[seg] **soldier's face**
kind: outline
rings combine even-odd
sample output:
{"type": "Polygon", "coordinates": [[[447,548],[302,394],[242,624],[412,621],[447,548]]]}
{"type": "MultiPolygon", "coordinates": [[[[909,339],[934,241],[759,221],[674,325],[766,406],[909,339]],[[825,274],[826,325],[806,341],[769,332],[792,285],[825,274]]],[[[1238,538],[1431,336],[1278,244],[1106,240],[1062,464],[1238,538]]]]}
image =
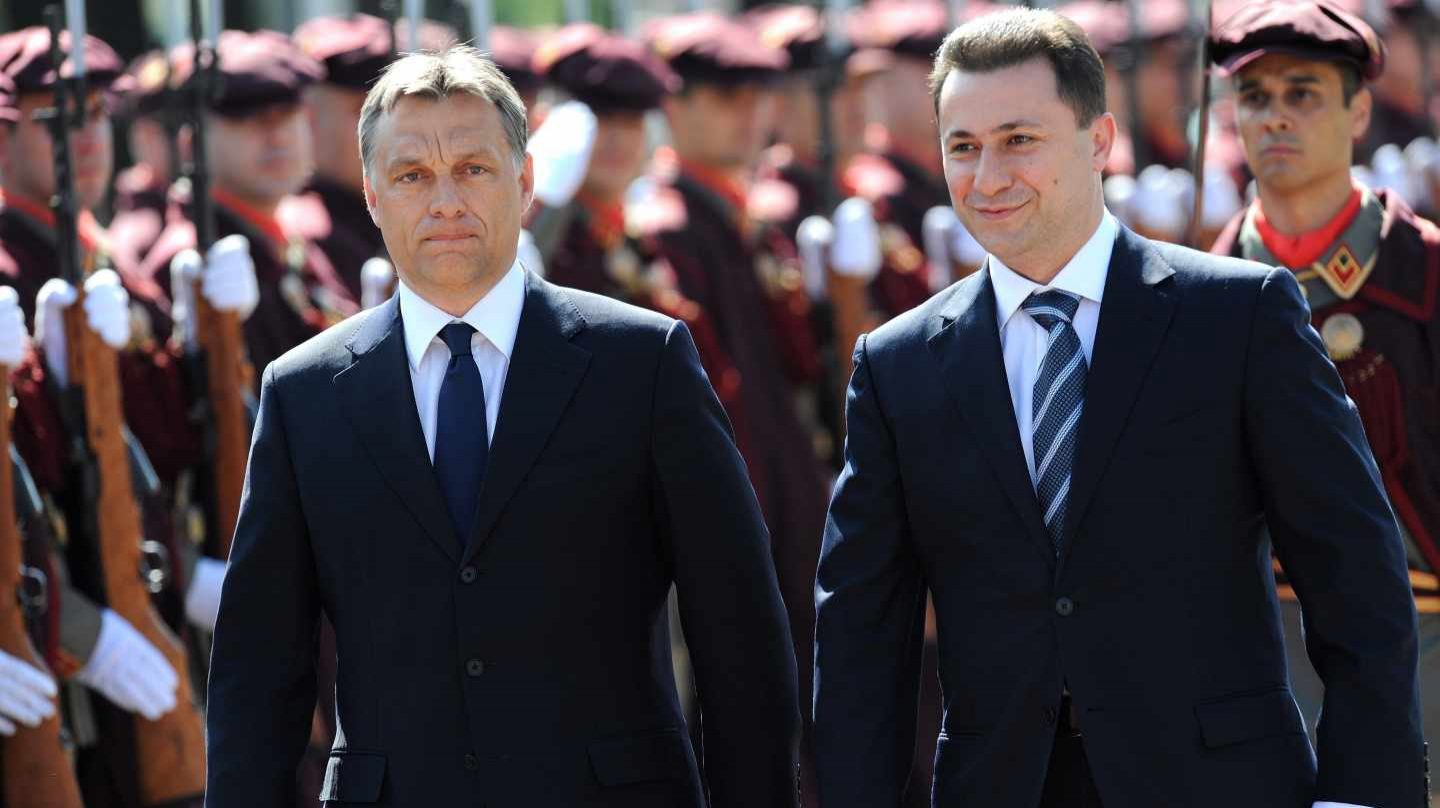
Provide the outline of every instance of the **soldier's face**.
{"type": "Polygon", "coordinates": [[[774,111],[774,94],[756,85],[723,86],[702,84],[692,88],[682,95],[666,99],[665,108],[677,149],[682,157],[727,170],[741,170],[750,167],[763,149],[771,131],[774,111]]]}
{"type": "MultiPolygon", "coordinates": [[[[0,137],[0,171],[7,191],[47,205],[55,192],[53,152],[48,122],[34,120],[36,113],[49,109],[54,102],[51,93],[31,93],[23,96],[20,103],[21,121],[8,129],[8,134],[0,137]]],[[[112,128],[104,95],[94,90],[87,99],[85,126],[70,133],[69,146],[77,203],[81,208],[92,209],[104,198],[113,166],[112,128]]]]}
{"type": "Polygon", "coordinates": [[[366,201],[402,281],[429,301],[475,301],[514,263],[522,217],[532,198],[533,170],[528,154],[518,163],[507,139],[499,109],[481,97],[458,95],[439,101],[405,96],[377,125],[365,180],[366,201]]]}
{"type": "Polygon", "coordinates": [[[1371,104],[1369,92],[1362,89],[1345,105],[1340,71],[1331,64],[1280,54],[1264,56],[1243,69],[1235,81],[1237,122],[1250,168],[1265,192],[1299,193],[1343,173],[1348,175],[1355,140],[1362,136],[1368,124],[1371,104]]]}
{"type": "Polygon", "coordinates": [[[603,199],[618,197],[643,170],[647,154],[643,112],[615,112],[597,116],[597,133],[584,186],[588,192],[603,199]]]}
{"type": "Polygon", "coordinates": [[[357,147],[342,147],[338,144],[354,144],[356,133],[365,96],[364,92],[321,84],[306,90],[305,102],[314,143],[324,144],[324,148],[314,149],[314,161],[317,174],[332,182],[360,191],[363,171],[357,147]]]}
{"type": "Polygon", "coordinates": [[[939,116],[944,171],[954,209],[970,233],[989,252],[1017,271],[1032,277],[1057,272],[1089,236],[1102,201],[1100,173],[1109,158],[1116,131],[1113,117],[1105,113],[1086,126],[1078,126],[1075,112],[1060,99],[1053,70],[1045,59],[1036,59],[1016,66],[985,73],[950,72],[941,88],[939,116]]]}
{"type": "Polygon", "coordinates": [[[209,116],[206,150],[215,185],[263,208],[272,207],[287,195],[297,192],[303,186],[311,171],[312,145],[311,133],[307,119],[298,102],[268,106],[244,117],[209,116]]]}

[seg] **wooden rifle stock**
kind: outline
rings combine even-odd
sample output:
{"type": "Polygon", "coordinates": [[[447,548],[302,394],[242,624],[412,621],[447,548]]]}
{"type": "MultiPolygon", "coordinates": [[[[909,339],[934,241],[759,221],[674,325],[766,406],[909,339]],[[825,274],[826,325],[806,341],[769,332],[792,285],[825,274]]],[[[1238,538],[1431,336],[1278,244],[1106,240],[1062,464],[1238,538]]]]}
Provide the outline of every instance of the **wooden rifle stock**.
{"type": "Polygon", "coordinates": [[[249,364],[245,354],[240,321],[237,313],[218,311],[208,304],[196,282],[192,298],[195,302],[200,345],[206,356],[205,362],[210,413],[211,467],[213,478],[216,537],[221,558],[228,558],[237,520],[247,463],[250,434],[244,395],[250,384],[249,364]]]}
{"type": "MultiPolygon", "coordinates": [[[[248,457],[250,433],[244,396],[251,384],[251,372],[245,352],[241,320],[236,313],[218,311],[208,303],[198,281],[192,287],[193,308],[200,350],[205,354],[208,415],[207,458],[210,464],[214,535],[211,550],[227,560],[235,529],[248,457]]],[[[216,91],[218,63],[217,42],[206,40],[201,29],[199,3],[192,0],[192,37],[195,46],[194,67],[190,92],[194,157],[189,173],[193,195],[193,215],[196,231],[196,249],[204,258],[216,239],[216,228],[205,161],[207,132],[206,105],[216,91]]]]}
{"type": "Polygon", "coordinates": [[[135,716],[135,732],[141,801],[146,805],[158,805],[201,796],[205,787],[203,727],[196,708],[184,647],[152,608],[149,591],[142,580],[141,519],[132,484],[130,463],[123,433],[123,413],[116,351],[107,345],[87,326],[82,297],[66,311],[65,321],[71,380],[81,386],[86,442],[97,471],[98,489],[94,521],[103,568],[107,605],[129,623],[163,654],[178,676],[177,707],[154,722],[135,716]]]}
{"type": "MultiPolygon", "coordinates": [[[[5,785],[0,800],[8,808],[82,808],[82,802],[71,759],[61,743],[59,718],[57,714],[33,729],[17,723],[15,736],[0,740],[0,781],[5,785]]],[[[11,407],[0,405],[0,649],[48,674],[48,670],[29,638],[17,594],[21,581],[22,543],[13,496],[13,474],[10,459],[11,427],[11,407]]],[[[9,367],[0,366],[0,375],[8,379],[9,367]]],[[[7,384],[4,396],[10,397],[7,384]]]]}

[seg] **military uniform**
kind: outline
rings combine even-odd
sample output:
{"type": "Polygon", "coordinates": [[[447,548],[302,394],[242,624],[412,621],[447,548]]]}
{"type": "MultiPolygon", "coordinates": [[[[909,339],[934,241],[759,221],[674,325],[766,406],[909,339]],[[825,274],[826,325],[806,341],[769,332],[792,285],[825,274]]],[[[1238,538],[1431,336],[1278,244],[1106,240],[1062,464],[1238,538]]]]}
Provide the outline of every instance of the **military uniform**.
{"type": "MultiPolygon", "coordinates": [[[[361,269],[368,259],[387,256],[382,236],[369,214],[357,176],[349,178],[321,176],[317,173],[303,192],[282,204],[277,216],[287,229],[314,243],[326,257],[353,300],[361,300],[361,269]]],[[[295,44],[325,67],[324,83],[337,90],[362,98],[389,62],[394,48],[392,27],[380,18],[360,13],[347,17],[320,17],[299,25],[294,34],[295,44]]],[[[321,148],[339,148],[341,144],[316,144],[321,148]]]]}
{"type": "MultiPolygon", "coordinates": [[[[16,504],[24,519],[30,559],[51,584],[40,639],[49,665],[61,678],[71,676],[86,663],[98,639],[105,595],[98,547],[79,528],[92,505],[84,496],[81,470],[70,461],[75,429],[64,417],[58,391],[39,355],[33,352],[11,375],[14,416],[11,439],[25,479],[34,482],[16,504]]],[[[114,260],[107,235],[87,210],[77,216],[77,233],[83,266],[89,271],[113,266],[131,298],[132,341],[118,356],[125,420],[130,430],[134,478],[146,536],[159,543],[168,559],[166,584],[154,603],[175,630],[184,627],[181,598],[186,586],[186,551],[173,530],[168,492],[184,469],[199,458],[199,439],[188,418],[188,401],[176,354],[167,341],[172,327],[164,294],[129,267],[114,260]]],[[[73,686],[62,694],[68,726],[77,746],[77,769],[87,806],[139,806],[135,751],[131,736],[134,717],[97,694],[73,686]]],[[[27,319],[34,322],[37,293],[58,270],[53,213],[42,203],[0,188],[0,283],[15,287],[27,319]]],[[[0,68],[13,80],[19,94],[48,90],[54,74],[48,55],[49,31],[34,27],[0,37],[0,68]]],[[[122,71],[119,59],[105,43],[91,37],[86,43],[89,86],[107,89],[122,71]]],[[[18,97],[0,96],[0,107],[18,103],[18,97]]]]}
{"type": "MultiPolygon", "coordinates": [[[[320,248],[270,213],[257,210],[219,186],[214,186],[216,238],[237,234],[247,236],[260,290],[259,304],[243,325],[245,341],[257,385],[261,372],[273,359],[356,310],[355,301],[320,248]]],[[[298,50],[288,38],[274,32],[246,33],[228,30],[221,35],[218,50],[221,91],[210,107],[218,114],[244,117],[272,105],[298,102],[300,89],[324,75],[319,64],[298,50]]],[[[197,246],[189,201],[182,196],[171,202],[166,228],[140,268],[139,275],[170,295],[170,262],[180,251],[197,246]]]]}
{"type": "MultiPolygon", "coordinates": [[[[867,153],[857,155],[844,167],[841,192],[869,200],[881,229],[883,264],[870,289],[877,309],[886,319],[904,313],[930,297],[929,269],[922,249],[924,216],[933,208],[951,204],[944,178],[907,156],[880,125],[867,153]]],[[[899,61],[928,63],[951,28],[947,10],[939,3],[880,2],[858,9],[847,23],[857,50],[850,58],[847,70],[860,77],[888,70],[899,61]]],[[[964,17],[973,18],[994,9],[989,3],[968,3],[964,17]]],[[[933,142],[927,148],[939,150],[933,142]]],[[[916,114],[931,115],[928,110],[916,114]]]]}
{"type": "MultiPolygon", "coordinates": [[[[171,181],[164,167],[138,162],[116,174],[109,231],[112,250],[128,266],[138,266],[158,238],[164,226],[171,181]]],[[[118,118],[131,123],[144,118],[155,119],[176,114],[170,107],[175,99],[170,90],[171,69],[168,55],[161,51],[152,51],[137,58],[126,71],[130,85],[122,94],[118,108],[118,118]]]]}
{"type": "MultiPolygon", "coordinates": [[[[680,290],[712,317],[720,342],[740,375],[740,407],[730,413],[749,432],[747,463],[771,536],[778,578],[789,615],[801,686],[801,704],[809,704],[814,616],[813,585],[826,500],[826,474],[817,453],[817,438],[824,453],[833,452],[833,440],[817,426],[815,391],[821,368],[810,311],[792,238],[775,227],[758,226],[747,214],[748,190],[713,167],[684,160],[664,150],[655,157],[655,198],[636,203],[636,215],[646,220],[646,232],[675,271],[680,290]]],[[[744,85],[774,80],[787,61],[784,52],[766,47],[747,28],[714,15],[697,14],[656,21],[646,32],[651,45],[687,85],[744,85]]],[[[802,751],[802,794],[813,801],[808,730],[802,751]]]]}
{"type": "MultiPolygon", "coordinates": [[[[1361,417],[1387,493],[1406,538],[1411,581],[1420,618],[1421,682],[1434,682],[1440,675],[1440,516],[1440,412],[1435,393],[1440,373],[1440,228],[1416,215],[1395,192],[1356,185],[1343,208],[1326,224],[1306,234],[1284,235],[1269,224],[1259,199],[1236,217],[1220,236],[1212,251],[1290,268],[1301,283],[1312,312],[1312,318],[1361,417]]],[[[1237,14],[1211,34],[1216,61],[1233,72],[1272,47],[1309,58],[1352,63],[1366,80],[1375,78],[1383,68],[1383,50],[1373,32],[1359,19],[1308,3],[1289,9],[1266,3],[1237,14]]],[[[1323,685],[1310,666],[1299,636],[1299,614],[1294,595],[1277,565],[1285,605],[1292,685],[1309,722],[1318,714],[1323,685]]],[[[1440,731],[1440,692],[1422,691],[1422,718],[1430,735],[1440,731]]]]}

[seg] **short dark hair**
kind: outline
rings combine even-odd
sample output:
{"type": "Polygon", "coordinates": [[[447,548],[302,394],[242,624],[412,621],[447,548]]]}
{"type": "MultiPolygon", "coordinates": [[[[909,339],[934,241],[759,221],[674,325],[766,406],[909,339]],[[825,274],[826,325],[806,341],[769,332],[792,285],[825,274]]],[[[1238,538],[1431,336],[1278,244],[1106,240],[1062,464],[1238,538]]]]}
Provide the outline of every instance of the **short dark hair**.
{"type": "Polygon", "coordinates": [[[1360,70],[1356,65],[1339,61],[1336,65],[1340,75],[1343,102],[1347,109],[1362,86],[1362,80],[1360,70]]]}
{"type": "Polygon", "coordinates": [[[1055,73],[1059,97],[1074,111],[1079,127],[1087,126],[1106,111],[1106,85],[1102,60],[1081,28],[1068,18],[1051,11],[1028,9],[1013,9],[985,15],[957,28],[948,35],[935,56],[929,83],[937,116],[942,85],[952,71],[984,73],[1011,67],[1042,57],[1048,61],[1055,73]]]}

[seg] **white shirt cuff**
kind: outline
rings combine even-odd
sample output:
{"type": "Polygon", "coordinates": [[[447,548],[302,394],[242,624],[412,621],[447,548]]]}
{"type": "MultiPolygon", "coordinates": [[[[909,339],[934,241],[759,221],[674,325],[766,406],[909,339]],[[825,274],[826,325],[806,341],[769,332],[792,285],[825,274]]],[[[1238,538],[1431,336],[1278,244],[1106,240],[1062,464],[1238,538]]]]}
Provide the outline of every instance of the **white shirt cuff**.
{"type": "Polygon", "coordinates": [[[1312,808],[1368,808],[1365,806],[1360,806],[1348,803],[1328,802],[1315,802],[1312,808]]]}

